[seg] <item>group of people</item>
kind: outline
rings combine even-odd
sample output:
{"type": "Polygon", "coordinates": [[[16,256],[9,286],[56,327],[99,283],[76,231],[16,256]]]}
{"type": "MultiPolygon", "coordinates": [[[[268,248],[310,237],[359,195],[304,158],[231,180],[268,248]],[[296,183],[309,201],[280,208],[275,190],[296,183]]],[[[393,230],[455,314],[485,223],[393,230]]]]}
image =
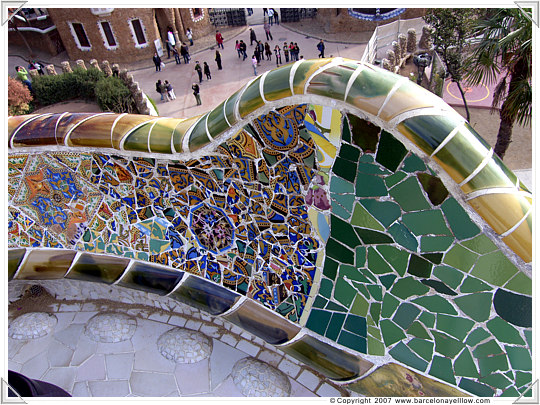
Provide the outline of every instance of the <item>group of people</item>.
{"type": "Polygon", "coordinates": [[[156,90],[161,96],[161,100],[164,101],[168,102],[168,101],[176,99],[176,98],[173,87],[172,87],[171,83],[166,80],[163,83],[160,79],[156,83],[156,90]]]}
{"type": "Polygon", "coordinates": [[[279,24],[279,13],[273,8],[263,8],[263,16],[268,16],[268,18],[270,25],[273,25],[274,21],[278,26],[279,24]]]}
{"type": "MultiPolygon", "coordinates": [[[[170,60],[172,52],[173,57],[174,56],[176,64],[181,64],[181,58],[183,58],[184,63],[188,64],[191,58],[188,45],[185,43],[177,41],[173,32],[172,27],[168,27],[167,32],[167,38],[166,42],[167,56],[170,60]]],[[[153,61],[155,65],[156,72],[160,72],[165,65],[161,58],[157,52],[155,52],[153,57],[153,61]]],[[[192,32],[189,27],[186,32],[186,36],[190,42],[190,46],[194,45],[193,44],[193,36],[192,32]]]]}

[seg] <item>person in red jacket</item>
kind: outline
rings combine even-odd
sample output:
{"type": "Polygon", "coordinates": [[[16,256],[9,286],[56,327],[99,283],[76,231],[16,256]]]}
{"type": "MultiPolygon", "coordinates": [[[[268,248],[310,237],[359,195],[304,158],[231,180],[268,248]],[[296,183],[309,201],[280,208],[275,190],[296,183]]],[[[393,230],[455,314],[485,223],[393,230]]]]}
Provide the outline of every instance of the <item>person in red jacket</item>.
{"type": "Polygon", "coordinates": [[[216,40],[218,48],[221,47],[223,49],[224,49],[223,42],[223,37],[219,30],[216,30],[216,40]]]}

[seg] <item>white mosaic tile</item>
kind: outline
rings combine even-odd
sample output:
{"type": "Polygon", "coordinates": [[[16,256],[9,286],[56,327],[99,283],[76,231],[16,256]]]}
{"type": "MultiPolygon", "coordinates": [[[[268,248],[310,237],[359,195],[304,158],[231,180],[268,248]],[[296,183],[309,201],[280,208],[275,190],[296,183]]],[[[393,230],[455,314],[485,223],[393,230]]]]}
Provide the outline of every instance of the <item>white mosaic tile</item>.
{"type": "Polygon", "coordinates": [[[41,312],[30,312],[22,315],[16,318],[9,324],[8,331],[8,336],[13,339],[19,340],[34,339],[46,336],[53,331],[58,321],[57,317],[53,314],[41,312]]]}
{"type": "Polygon", "coordinates": [[[174,376],[170,373],[154,373],[134,371],[131,375],[130,380],[130,384],[131,392],[136,395],[147,396],[155,396],[157,397],[165,395],[177,388],[174,376]]]}
{"type": "Polygon", "coordinates": [[[234,383],[244,396],[249,397],[285,397],[290,395],[291,387],[288,377],[278,370],[268,364],[252,358],[245,358],[237,362],[234,366],[231,375],[234,383]]]}
{"type": "Polygon", "coordinates": [[[47,358],[47,352],[44,351],[36,356],[26,361],[22,367],[20,373],[30,378],[35,379],[41,379],[44,374],[50,367],[49,362],[47,358]]]}
{"type": "Polygon", "coordinates": [[[70,365],[74,352],[74,350],[61,343],[54,339],[48,347],[47,356],[49,362],[52,367],[66,367],[70,365]]]}
{"type": "Polygon", "coordinates": [[[84,335],[81,335],[81,339],[79,340],[71,361],[71,366],[78,366],[88,359],[91,356],[96,353],[98,344],[96,342],[92,341],[84,335]]]}
{"type": "Polygon", "coordinates": [[[169,315],[165,313],[155,312],[151,314],[150,314],[148,318],[148,319],[160,322],[167,323],[170,317],[169,315]]]}
{"type": "Polygon", "coordinates": [[[135,350],[139,350],[148,347],[148,342],[156,342],[159,336],[172,328],[168,325],[152,321],[137,319],[137,329],[135,333],[131,339],[131,341],[135,350]]]}
{"type": "Polygon", "coordinates": [[[233,335],[231,334],[223,334],[220,339],[220,341],[221,341],[228,344],[229,345],[235,347],[239,340],[233,335]]]}
{"type": "Polygon", "coordinates": [[[282,359],[282,356],[277,353],[273,352],[270,352],[266,350],[262,350],[257,357],[258,360],[262,361],[271,365],[277,368],[279,364],[282,359]]]}
{"type": "Polygon", "coordinates": [[[291,392],[290,396],[293,397],[317,397],[317,395],[312,392],[302,385],[293,379],[290,379],[291,387],[291,392]]]}
{"type": "Polygon", "coordinates": [[[301,374],[300,374],[296,380],[310,390],[313,391],[316,389],[320,382],[320,379],[314,374],[308,370],[304,369],[301,374]]]}
{"type": "Polygon", "coordinates": [[[74,397],[87,397],[91,396],[90,391],[86,382],[76,382],[74,385],[73,390],[71,394],[74,397]]]}
{"type": "Polygon", "coordinates": [[[256,357],[260,350],[261,349],[257,346],[245,340],[240,340],[240,341],[236,346],[236,348],[250,355],[251,356],[256,357]]]}
{"type": "Polygon", "coordinates": [[[92,317],[98,313],[98,311],[89,311],[85,312],[80,312],[76,314],[73,320],[73,323],[79,323],[86,324],[92,317]]]}
{"type": "Polygon", "coordinates": [[[177,364],[174,373],[178,386],[182,395],[200,394],[209,392],[210,388],[209,363],[209,358],[196,363],[190,364],[177,364]]]}
{"type": "Polygon", "coordinates": [[[20,363],[24,363],[30,359],[43,352],[47,349],[46,348],[53,339],[52,335],[48,335],[38,339],[34,339],[26,341],[25,343],[13,357],[13,361],[14,360],[20,363]]]}
{"type": "Polygon", "coordinates": [[[168,322],[171,326],[172,325],[180,327],[184,327],[187,321],[185,318],[176,315],[172,315],[169,320],[168,322]]]}
{"type": "Polygon", "coordinates": [[[106,370],[108,379],[129,379],[130,375],[132,371],[134,360],[134,353],[121,353],[119,354],[109,354],[105,355],[106,370]]]}
{"type": "Polygon", "coordinates": [[[102,354],[125,353],[132,353],[135,351],[132,342],[129,340],[119,342],[115,343],[103,343],[101,342],[97,343],[96,352],[102,354]]]}
{"type": "Polygon", "coordinates": [[[23,365],[10,359],[8,361],[8,369],[16,372],[20,372],[22,368],[23,365]]]}
{"type": "Polygon", "coordinates": [[[342,396],[341,392],[329,384],[327,383],[323,383],[319,389],[316,392],[317,395],[323,397],[340,397],[342,396]]]}
{"type": "Polygon", "coordinates": [[[69,326],[74,323],[74,319],[77,313],[73,312],[56,312],[55,314],[56,318],[57,316],[58,322],[55,328],[55,332],[61,331],[69,326]]]}
{"type": "Polygon", "coordinates": [[[137,371],[154,372],[163,372],[172,373],[175,367],[174,361],[164,358],[159,352],[155,346],[155,343],[149,341],[148,347],[144,349],[136,351],[134,359],[133,369],[137,371]]]}
{"type": "Polygon", "coordinates": [[[76,369],[76,367],[60,367],[58,368],[51,368],[43,375],[42,380],[58,386],[68,392],[71,392],[74,384],[74,380],[76,369]]]}
{"type": "Polygon", "coordinates": [[[158,350],[163,357],[178,363],[196,363],[209,357],[212,351],[212,344],[208,337],[202,333],[183,328],[175,328],[163,334],[158,340],[157,343],[158,350]]]}
{"type": "Polygon", "coordinates": [[[293,363],[286,358],[284,358],[281,362],[278,367],[280,370],[293,378],[296,378],[301,369],[298,365],[293,363]]]}
{"type": "Polygon", "coordinates": [[[59,308],[59,311],[62,312],[73,312],[80,311],[82,305],[79,303],[62,303],[59,308]]]}
{"type": "Polygon", "coordinates": [[[8,357],[11,358],[15,355],[26,342],[25,341],[8,338],[8,357]]]}
{"type": "Polygon", "coordinates": [[[76,349],[79,339],[81,336],[84,329],[84,325],[80,324],[72,324],[61,330],[57,331],[54,335],[55,339],[59,341],[74,350],[76,349]]]}
{"type": "Polygon", "coordinates": [[[218,397],[243,397],[242,393],[236,386],[233,381],[231,376],[228,376],[228,378],[221,382],[221,383],[213,392],[214,395],[218,397]]]}
{"type": "Polygon", "coordinates": [[[199,330],[199,331],[208,336],[212,337],[217,338],[221,335],[220,330],[221,329],[216,326],[203,324],[199,330]]]}
{"type": "Polygon", "coordinates": [[[214,339],[213,342],[213,350],[210,359],[210,367],[211,389],[213,390],[227,378],[231,372],[234,365],[240,359],[247,357],[245,353],[219,341],[214,339]]]}
{"type": "Polygon", "coordinates": [[[85,328],[85,334],[93,340],[97,342],[112,343],[120,342],[131,338],[135,332],[137,325],[135,318],[130,317],[124,314],[111,312],[112,313],[101,313],[90,319],[85,328]]]}
{"type": "Polygon", "coordinates": [[[193,320],[188,320],[185,326],[186,328],[194,330],[200,330],[198,329],[202,326],[202,322],[193,320]]]}
{"type": "Polygon", "coordinates": [[[106,375],[105,366],[105,360],[103,355],[96,354],[92,356],[82,364],[77,369],[75,377],[75,381],[105,380],[106,375]]]}
{"type": "Polygon", "coordinates": [[[130,395],[130,388],[128,380],[119,380],[117,381],[89,381],[88,386],[93,397],[124,397],[130,395]]]}

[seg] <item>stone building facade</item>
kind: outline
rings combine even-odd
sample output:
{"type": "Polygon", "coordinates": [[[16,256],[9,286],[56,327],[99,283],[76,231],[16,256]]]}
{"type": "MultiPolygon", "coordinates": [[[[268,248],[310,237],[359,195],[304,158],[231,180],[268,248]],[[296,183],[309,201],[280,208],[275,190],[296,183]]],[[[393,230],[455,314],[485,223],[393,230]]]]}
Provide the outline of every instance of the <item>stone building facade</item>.
{"type": "Polygon", "coordinates": [[[54,23],[71,60],[81,59],[87,61],[91,59],[106,60],[116,63],[127,63],[152,58],[156,49],[160,46],[166,54],[167,27],[171,27],[178,41],[187,41],[185,33],[187,28],[191,28],[194,39],[211,33],[214,28],[210,22],[207,9],[148,8],[48,8],[49,14],[54,23]]]}

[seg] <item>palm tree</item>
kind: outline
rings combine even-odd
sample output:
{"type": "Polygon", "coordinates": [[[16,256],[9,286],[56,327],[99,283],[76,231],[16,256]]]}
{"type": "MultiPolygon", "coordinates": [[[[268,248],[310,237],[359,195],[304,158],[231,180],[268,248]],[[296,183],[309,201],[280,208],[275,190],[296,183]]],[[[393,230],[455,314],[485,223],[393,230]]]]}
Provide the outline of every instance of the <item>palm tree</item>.
{"type": "Polygon", "coordinates": [[[516,8],[514,9],[499,9],[485,19],[479,21],[474,33],[478,43],[468,62],[467,75],[468,82],[472,85],[477,85],[483,82],[489,84],[498,82],[493,93],[492,112],[496,111],[502,103],[500,110],[500,126],[494,151],[502,160],[511,141],[513,124],[517,122],[520,125],[529,125],[531,121],[532,109],[532,27],[531,12],[516,8]]]}

